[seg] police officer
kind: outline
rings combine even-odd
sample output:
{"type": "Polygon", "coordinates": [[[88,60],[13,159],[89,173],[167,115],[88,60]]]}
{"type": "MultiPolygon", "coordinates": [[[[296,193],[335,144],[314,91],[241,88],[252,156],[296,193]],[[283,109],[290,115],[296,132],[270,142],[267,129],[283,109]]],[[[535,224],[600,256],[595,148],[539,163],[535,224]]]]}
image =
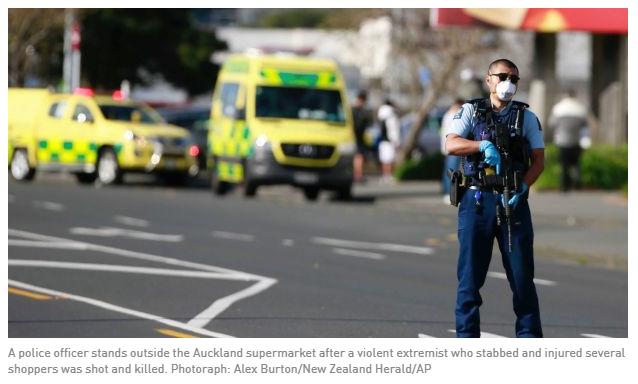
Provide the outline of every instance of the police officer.
{"type": "Polygon", "coordinates": [[[485,80],[490,92],[489,98],[473,100],[464,104],[455,117],[446,137],[446,149],[451,155],[463,156],[463,183],[466,189],[459,201],[458,223],[459,255],[457,272],[458,284],[455,313],[457,337],[480,337],[480,320],[479,311],[482,301],[479,291],[485,280],[491,258],[494,238],[498,243],[502,256],[502,260],[513,295],[513,308],[517,318],[515,328],[517,337],[542,337],[542,332],[538,299],[534,283],[533,240],[533,228],[527,199],[530,186],[535,182],[544,169],[544,142],[540,124],[536,116],[526,108],[526,104],[511,100],[517,89],[519,74],[517,66],[508,59],[498,59],[490,64],[485,80]],[[523,145],[511,145],[514,169],[518,169],[521,179],[516,190],[506,200],[502,191],[487,184],[485,175],[491,171],[500,176],[502,153],[496,147],[495,126],[507,126],[512,144],[517,139],[523,145]],[[513,216],[508,226],[502,218],[505,205],[509,205],[513,216]]]}

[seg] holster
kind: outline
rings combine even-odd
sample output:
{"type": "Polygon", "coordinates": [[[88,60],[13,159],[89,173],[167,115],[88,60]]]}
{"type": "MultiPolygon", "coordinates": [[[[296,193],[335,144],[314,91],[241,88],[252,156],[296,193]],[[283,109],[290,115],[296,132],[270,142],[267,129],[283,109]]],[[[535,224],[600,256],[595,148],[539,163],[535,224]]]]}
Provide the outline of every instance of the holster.
{"type": "Polygon", "coordinates": [[[458,206],[464,194],[467,189],[463,182],[463,174],[459,171],[453,171],[452,169],[448,169],[448,174],[450,178],[450,204],[455,207],[458,206]]]}

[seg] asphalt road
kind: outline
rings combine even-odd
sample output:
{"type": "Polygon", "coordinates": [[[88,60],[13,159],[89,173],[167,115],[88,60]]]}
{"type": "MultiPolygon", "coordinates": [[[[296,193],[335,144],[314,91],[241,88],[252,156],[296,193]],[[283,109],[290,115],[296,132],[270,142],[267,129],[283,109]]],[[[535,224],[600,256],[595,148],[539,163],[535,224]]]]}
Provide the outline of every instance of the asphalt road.
{"type": "MultiPolygon", "coordinates": [[[[454,337],[454,303],[456,284],[456,250],[454,210],[397,210],[401,200],[386,205],[372,196],[355,196],[354,202],[323,200],[307,204],[296,191],[286,188],[264,189],[255,200],[245,200],[238,192],[220,199],[204,188],[169,188],[148,183],[137,183],[111,188],[82,187],[71,180],[43,178],[29,184],[8,181],[9,337],[416,337],[454,337]]],[[[627,337],[627,272],[539,259],[535,265],[545,337],[627,337]]],[[[511,296],[497,249],[491,264],[491,271],[482,292],[484,303],[481,310],[483,336],[512,337],[514,332],[511,296]]]]}

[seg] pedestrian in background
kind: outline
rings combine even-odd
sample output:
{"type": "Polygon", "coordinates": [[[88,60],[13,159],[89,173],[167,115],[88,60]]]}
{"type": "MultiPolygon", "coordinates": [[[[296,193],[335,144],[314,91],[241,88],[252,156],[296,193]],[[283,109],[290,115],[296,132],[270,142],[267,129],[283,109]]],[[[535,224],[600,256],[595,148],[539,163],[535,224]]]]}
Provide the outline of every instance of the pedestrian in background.
{"type": "Polygon", "coordinates": [[[354,101],[352,109],[354,134],[356,143],[356,153],[354,157],[353,165],[354,181],[357,182],[361,182],[364,180],[363,173],[366,157],[368,151],[365,142],[364,137],[366,129],[373,124],[373,113],[367,106],[367,93],[365,90],[361,90],[354,101]]]}
{"type": "Polygon", "coordinates": [[[446,204],[450,203],[449,197],[450,193],[450,178],[448,174],[448,170],[451,169],[456,172],[459,168],[461,158],[459,156],[449,155],[445,147],[446,135],[452,124],[454,118],[460,110],[464,102],[463,99],[456,98],[444,115],[442,119],[440,132],[441,138],[441,152],[445,158],[444,161],[442,177],[441,181],[442,185],[443,199],[446,204]]]}
{"type": "Polygon", "coordinates": [[[559,159],[561,166],[560,190],[566,192],[573,188],[577,189],[580,188],[580,158],[582,151],[580,144],[580,140],[587,127],[587,112],[584,106],[576,97],[575,91],[570,89],[566,93],[562,99],[553,107],[549,122],[550,128],[554,129],[554,142],[559,150],[559,159]]]}
{"type": "Polygon", "coordinates": [[[377,116],[380,126],[380,140],[378,150],[379,160],[381,164],[382,172],[382,182],[393,182],[393,170],[396,157],[396,153],[400,146],[400,123],[394,103],[391,100],[387,99],[378,111],[377,116]]]}

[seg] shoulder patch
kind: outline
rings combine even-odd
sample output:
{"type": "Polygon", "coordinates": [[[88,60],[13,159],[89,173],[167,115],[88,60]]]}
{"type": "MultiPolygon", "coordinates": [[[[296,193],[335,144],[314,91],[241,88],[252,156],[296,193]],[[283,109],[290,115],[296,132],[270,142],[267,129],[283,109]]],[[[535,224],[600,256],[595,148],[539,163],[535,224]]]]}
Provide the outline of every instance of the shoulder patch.
{"type": "Polygon", "coordinates": [[[463,107],[461,106],[459,110],[453,117],[453,119],[460,119],[462,117],[463,111],[463,107]]]}

